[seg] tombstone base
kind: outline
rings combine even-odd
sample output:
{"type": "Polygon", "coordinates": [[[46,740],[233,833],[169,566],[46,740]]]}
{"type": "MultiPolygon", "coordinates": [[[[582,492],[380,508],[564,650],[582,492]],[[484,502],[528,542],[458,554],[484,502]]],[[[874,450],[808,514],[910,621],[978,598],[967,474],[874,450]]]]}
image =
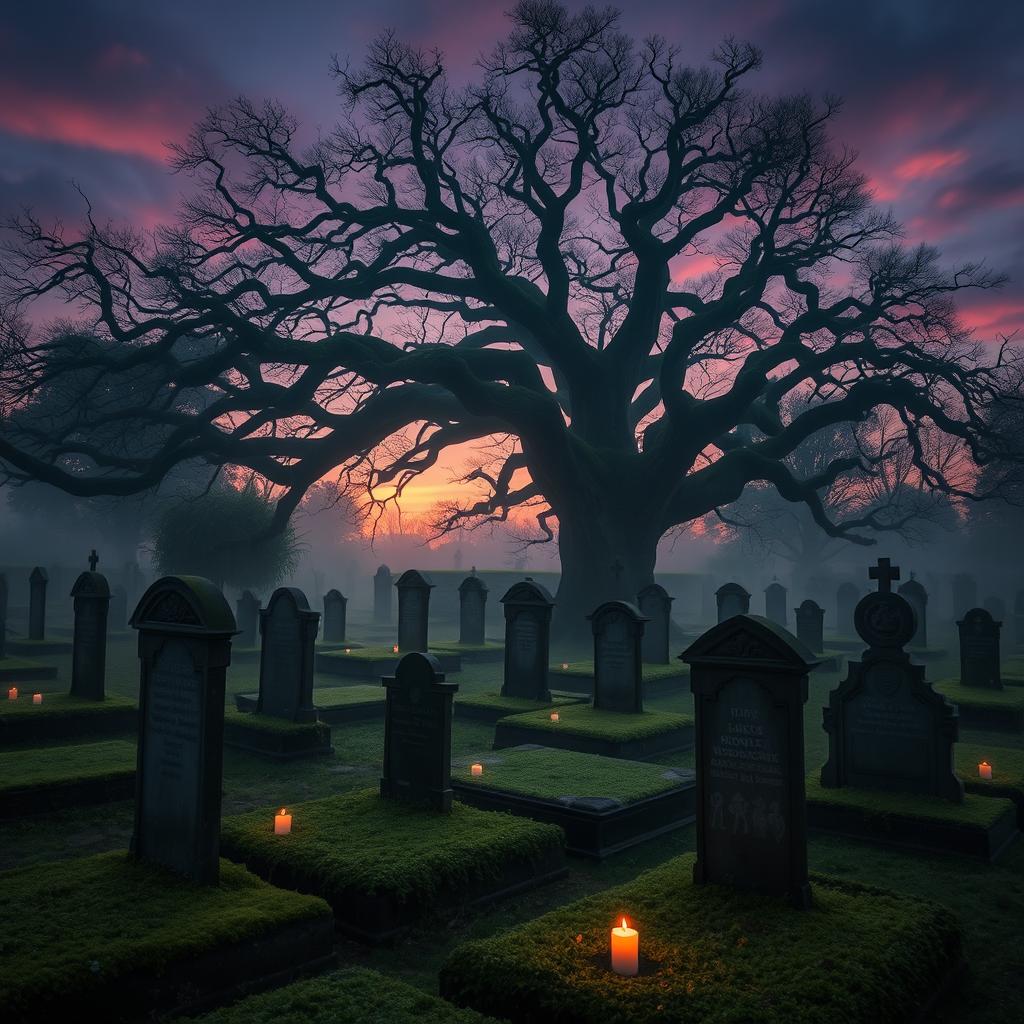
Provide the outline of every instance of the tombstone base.
{"type": "Polygon", "coordinates": [[[225,746],[244,751],[251,754],[276,760],[285,760],[333,754],[330,726],[323,722],[295,723],[260,714],[246,714],[228,709],[225,713],[223,734],[225,746]]]}
{"type": "MultiPolygon", "coordinates": [[[[645,699],[669,695],[688,694],[689,668],[678,661],[673,664],[642,663],[643,695],[645,699]]],[[[566,668],[561,667],[562,663],[549,667],[549,682],[553,689],[576,693],[592,698],[594,691],[594,669],[592,659],[566,663],[566,668]]]]}
{"type": "MultiPolygon", "coordinates": [[[[319,688],[313,690],[313,702],[320,721],[332,725],[379,719],[383,718],[385,705],[385,692],[382,686],[362,685],[319,688]]],[[[235,695],[236,708],[241,712],[256,712],[259,693],[235,695]]]]}
{"type": "Polygon", "coordinates": [[[934,689],[945,696],[958,706],[960,726],[965,729],[1019,733],[1024,731],[1024,687],[1004,683],[1004,689],[991,689],[979,687],[967,687],[954,680],[946,680],[934,683],[934,689]]]}
{"type": "MultiPolygon", "coordinates": [[[[368,647],[347,652],[343,650],[320,651],[315,654],[315,669],[318,673],[362,680],[372,679],[377,680],[386,675],[393,675],[401,656],[393,652],[390,647],[368,647]]],[[[430,651],[439,660],[441,671],[446,673],[461,671],[462,663],[460,655],[430,651]]]]}
{"type": "Polygon", "coordinates": [[[894,847],[973,856],[993,863],[1018,837],[1016,806],[1009,800],[985,798],[967,794],[962,804],[954,804],[937,798],[917,797],[907,794],[848,788],[831,789],[822,787],[815,774],[806,778],[807,821],[811,829],[894,847]]]}
{"type": "Polygon", "coordinates": [[[560,709],[558,722],[552,722],[548,711],[533,712],[506,717],[498,721],[495,728],[494,750],[531,744],[631,760],[644,761],[669,753],[691,749],[694,743],[694,722],[691,716],[651,711],[635,713],[600,711],[588,705],[576,704],[560,709]]]}
{"type": "Polygon", "coordinates": [[[466,907],[505,898],[566,875],[562,834],[554,827],[503,814],[492,814],[456,803],[448,815],[380,798],[375,790],[361,791],[291,806],[293,830],[290,836],[275,836],[272,829],[273,809],[225,819],[222,824],[221,853],[280,886],[322,896],[333,908],[338,929],[360,941],[376,944],[389,941],[426,917],[454,914],[466,907]]]}
{"type": "Polygon", "coordinates": [[[440,971],[440,994],[450,1002],[521,1024],[544,1020],[569,1020],[581,1024],[618,1020],[644,1024],[664,1019],[668,1008],[676,1024],[695,1024],[707,1020],[757,1020],[762,1024],[842,1020],[850,1024],[904,1024],[925,1019],[937,992],[947,992],[961,978],[961,935],[954,916],[935,904],[822,876],[811,876],[815,909],[801,912],[778,900],[744,895],[726,887],[692,884],[693,855],[683,855],[620,886],[563,907],[520,926],[454,950],[440,971]],[[608,969],[609,924],[635,907],[642,957],[657,957],[648,967],[658,980],[620,978],[608,969]],[[735,921],[757,922],[737,943],[735,921]],[[900,948],[900,957],[879,957],[877,948],[900,948]]]}
{"type": "Polygon", "coordinates": [[[1017,823],[1020,830],[1024,831],[1024,749],[996,747],[989,744],[974,744],[958,743],[954,749],[957,774],[964,780],[965,790],[974,795],[1012,800],[1017,808],[1017,823]],[[989,780],[980,779],[978,765],[984,761],[988,762],[993,771],[993,778],[989,780]]]}
{"type": "Polygon", "coordinates": [[[58,667],[26,659],[9,657],[0,658],[0,683],[15,684],[22,682],[52,680],[58,677],[58,667]]]}
{"type": "Polygon", "coordinates": [[[480,721],[492,724],[505,717],[530,711],[541,711],[578,703],[584,699],[580,696],[565,697],[552,695],[551,701],[534,701],[523,698],[501,696],[497,693],[456,695],[453,713],[457,719],[480,721]]]}
{"type": "Polygon", "coordinates": [[[0,1004],[0,1015],[9,1024],[58,1019],[135,1020],[199,1010],[333,965],[333,924],[329,909],[322,901],[271,887],[234,864],[222,863],[219,886],[200,887],[159,869],[132,860],[122,852],[34,866],[7,873],[7,896],[0,917],[1,932],[12,942],[0,1004]],[[53,970],[53,964],[76,962],[85,948],[98,957],[99,970],[53,970]],[[122,932],[114,939],[109,922],[117,921],[122,932]],[[62,899],[51,898],[56,887],[62,899]]]}
{"type": "Polygon", "coordinates": [[[452,787],[458,800],[483,810],[502,811],[559,826],[566,834],[566,852],[599,860],[693,823],[696,813],[695,772],[639,762],[626,762],[570,751],[526,745],[503,751],[501,755],[488,754],[465,760],[453,770],[452,787]],[[472,776],[469,766],[473,761],[483,764],[483,776],[472,776]]]}
{"type": "Polygon", "coordinates": [[[16,701],[0,700],[0,747],[41,742],[57,739],[87,739],[133,732],[137,729],[138,709],[134,702],[125,698],[108,696],[102,701],[85,700],[62,693],[45,693],[42,705],[33,705],[31,690],[26,687],[16,701]]]}
{"type": "Polygon", "coordinates": [[[14,639],[8,638],[6,644],[7,651],[16,656],[37,656],[41,655],[50,657],[71,654],[73,647],[72,641],[68,640],[45,639],[41,640],[23,639],[14,639]]]}

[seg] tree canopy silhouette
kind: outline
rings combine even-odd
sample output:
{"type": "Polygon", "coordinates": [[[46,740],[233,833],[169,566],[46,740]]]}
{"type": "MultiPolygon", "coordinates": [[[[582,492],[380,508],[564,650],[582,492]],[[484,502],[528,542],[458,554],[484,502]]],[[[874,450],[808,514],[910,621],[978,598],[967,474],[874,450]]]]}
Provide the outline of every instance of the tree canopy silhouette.
{"type": "Polygon", "coordinates": [[[983,409],[1015,386],[1018,363],[1012,350],[975,345],[956,319],[954,293],[1000,283],[978,264],[945,271],[932,247],[905,247],[892,216],[875,208],[853,153],[832,143],[828,129],[839,104],[805,96],[765,97],[745,87],[762,60],[755,46],[726,40],[707,67],[690,67],[664,39],[630,40],[614,10],[570,12],[555,2],[524,0],[511,11],[511,34],[482,60],[476,83],[460,89],[448,81],[442,57],[382,35],[358,70],[334,63],[344,109],[338,128],[306,145],[297,122],[277,104],[239,100],[210,113],[174,152],[174,167],[197,180],[176,224],[149,236],[88,221],[83,234],[70,234],[22,216],[5,260],[8,321],[3,379],[7,402],[15,405],[43,380],[68,371],[18,329],[17,311],[54,291],[85,307],[92,327],[116,344],[81,356],[112,387],[144,365],[172,384],[148,404],[109,412],[126,431],[158,427],[159,448],[138,458],[91,443],[88,429],[106,430],[105,414],[86,402],[77,429],[43,437],[4,431],[0,452],[9,469],[84,493],[132,493],[194,456],[251,468],[280,488],[275,525],[282,527],[308,487],[334,469],[379,495],[384,484],[400,490],[453,446],[478,441],[483,455],[467,476],[478,497],[450,502],[437,524],[442,532],[530,513],[540,542],[557,535],[562,565],[558,612],[573,618],[605,598],[631,595],[652,578],[658,541],[666,532],[736,500],[752,481],[770,485],[788,502],[804,504],[823,531],[865,541],[863,531],[832,519],[820,496],[861,458],[843,451],[802,478],[789,458],[809,437],[887,406],[900,417],[917,474],[926,487],[966,495],[971,481],[949,479],[919,439],[925,429],[942,431],[981,464],[999,453],[983,409]],[[178,407],[174,389],[207,389],[213,399],[200,410],[178,407]],[[84,453],[97,466],[94,474],[70,474],[61,461],[84,453]]]}

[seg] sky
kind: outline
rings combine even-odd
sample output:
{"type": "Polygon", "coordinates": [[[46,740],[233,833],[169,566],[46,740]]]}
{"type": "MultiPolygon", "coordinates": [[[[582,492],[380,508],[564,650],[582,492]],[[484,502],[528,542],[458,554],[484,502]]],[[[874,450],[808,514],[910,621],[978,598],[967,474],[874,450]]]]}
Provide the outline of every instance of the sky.
{"type": "MultiPolygon", "coordinates": [[[[46,4],[0,0],[0,218],[28,206],[43,218],[80,219],[85,192],[99,216],[148,228],[171,218],[184,182],[167,171],[165,142],[182,139],[207,108],[239,95],[283,101],[309,131],[333,126],[339,105],[328,67],[333,55],[357,65],[369,40],[389,28],[409,42],[440,49],[456,82],[473,78],[475,58],[504,34],[509,0],[376,0],[372,3],[316,0],[184,0],[149,4],[120,0],[50,0],[46,4]]],[[[834,127],[837,139],[856,149],[880,203],[891,207],[906,227],[906,239],[937,244],[951,263],[981,260],[1012,278],[1003,290],[973,297],[962,303],[963,319],[986,341],[1024,328],[1024,5],[1017,0],[730,0],[630,0],[621,27],[638,38],[659,32],[699,64],[725,35],[751,41],[764,50],[765,62],[755,84],[768,93],[799,91],[842,96],[845,106],[834,127]]],[[[447,481],[438,474],[410,493],[410,508],[435,500],[447,481]]]]}

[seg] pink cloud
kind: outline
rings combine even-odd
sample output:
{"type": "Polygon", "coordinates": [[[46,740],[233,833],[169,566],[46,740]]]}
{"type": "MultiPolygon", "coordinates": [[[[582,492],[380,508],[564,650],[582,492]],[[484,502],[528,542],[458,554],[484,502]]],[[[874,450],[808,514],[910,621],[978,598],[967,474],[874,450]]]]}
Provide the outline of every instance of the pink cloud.
{"type": "Polygon", "coordinates": [[[968,153],[963,149],[945,151],[935,150],[919,153],[903,161],[894,168],[895,176],[904,181],[913,181],[933,178],[942,172],[961,165],[967,159],[968,153]]]}
{"type": "Polygon", "coordinates": [[[964,326],[982,335],[1008,334],[1014,331],[1024,329],[1024,301],[994,299],[962,308],[960,312],[960,318],[964,326]]]}

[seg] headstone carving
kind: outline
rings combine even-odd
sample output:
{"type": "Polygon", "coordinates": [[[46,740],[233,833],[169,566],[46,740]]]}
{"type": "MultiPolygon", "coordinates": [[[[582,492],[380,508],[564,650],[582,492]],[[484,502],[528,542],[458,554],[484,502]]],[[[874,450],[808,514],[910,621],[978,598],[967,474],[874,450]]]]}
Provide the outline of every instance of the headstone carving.
{"type": "Polygon", "coordinates": [[[912,572],[910,580],[899,587],[897,592],[911,605],[915,617],[916,627],[910,642],[913,646],[922,647],[927,647],[927,609],[928,595],[922,584],[915,578],[912,572]]]}
{"type": "Polygon", "coordinates": [[[955,574],[952,581],[954,618],[962,617],[969,610],[978,605],[977,590],[977,583],[972,575],[964,573],[955,574]]]}
{"type": "Polygon", "coordinates": [[[46,591],[49,577],[47,571],[41,567],[37,566],[32,571],[29,578],[30,588],[29,615],[29,640],[40,641],[45,638],[46,603],[46,591]]]}
{"type": "Polygon", "coordinates": [[[860,661],[849,661],[847,678],[831,693],[822,722],[829,739],[829,756],[820,776],[823,787],[851,787],[931,795],[959,803],[963,797],[963,785],[953,771],[953,747],[958,735],[958,711],[926,681],[923,666],[913,664],[903,648],[915,633],[915,611],[902,595],[891,592],[891,582],[899,577],[899,569],[891,566],[886,558],[869,572],[879,583],[879,591],[867,594],[857,605],[854,622],[857,632],[868,646],[860,661]]]}
{"type": "Polygon", "coordinates": [[[715,594],[717,603],[718,621],[720,623],[736,615],[744,615],[749,613],[750,593],[737,583],[727,583],[718,589],[715,594]]]}
{"type": "Polygon", "coordinates": [[[430,591],[434,585],[427,576],[416,570],[406,570],[395,583],[398,594],[398,642],[399,652],[404,653],[413,651],[426,652],[428,648],[428,631],[430,591]]]}
{"type": "Polygon", "coordinates": [[[390,623],[392,619],[392,575],[388,566],[382,564],[376,571],[373,582],[374,589],[373,622],[378,623],[390,623]]]}
{"type": "Polygon", "coordinates": [[[336,589],[331,589],[324,595],[323,632],[323,641],[333,643],[342,643],[346,640],[347,622],[347,599],[336,589]]]}
{"type": "Polygon", "coordinates": [[[108,582],[102,574],[89,570],[79,576],[72,589],[74,613],[72,656],[71,696],[100,701],[105,698],[105,665],[107,641],[108,615],[111,598],[108,582]]]}
{"type": "Polygon", "coordinates": [[[848,581],[843,583],[837,588],[836,597],[836,628],[838,633],[845,637],[852,634],[855,607],[860,597],[860,589],[852,582],[848,581]]]}
{"type": "Polygon", "coordinates": [[[765,617],[734,615],[705,633],[679,657],[690,665],[696,717],[697,859],[694,868],[694,883],[721,884],[787,899],[796,907],[805,908],[812,904],[808,876],[803,721],[803,707],[808,697],[808,673],[818,662],[783,628],[765,617]]]}
{"type": "Polygon", "coordinates": [[[961,683],[965,686],[995,689],[1002,689],[1000,655],[1000,630],[1003,623],[996,621],[987,609],[975,608],[967,612],[962,620],[957,623],[959,634],[961,673],[961,683]]]}
{"type": "Polygon", "coordinates": [[[460,611],[460,624],[459,643],[481,645],[485,642],[485,616],[488,588],[479,577],[472,573],[463,580],[459,587],[460,611]]]}
{"type": "Polygon", "coordinates": [[[202,884],[214,884],[218,881],[225,680],[235,622],[224,596],[207,578],[174,575],[160,579],[144,593],[130,621],[137,631],[141,673],[135,819],[131,851],[138,858],[160,864],[202,884]]]}
{"type": "Polygon", "coordinates": [[[281,587],[272,594],[265,609],[260,611],[261,652],[257,713],[296,722],[313,722],[318,717],[312,700],[315,644],[321,614],[310,609],[305,595],[297,588],[281,587]]]}
{"type": "Polygon", "coordinates": [[[452,793],[450,782],[452,702],[459,685],[447,682],[437,659],[429,654],[415,652],[403,655],[393,675],[382,680],[386,690],[384,762],[380,787],[381,797],[407,803],[424,805],[445,813],[451,809],[452,793]]]}
{"type": "Polygon", "coordinates": [[[259,598],[246,588],[236,603],[238,634],[235,645],[239,648],[252,648],[256,646],[259,626],[260,605],[259,598]]]}
{"type": "Polygon", "coordinates": [[[6,658],[6,634],[8,602],[8,585],[6,575],[0,573],[0,659],[6,658]]]}
{"type": "Polygon", "coordinates": [[[814,654],[822,653],[824,649],[823,634],[824,611],[817,603],[810,599],[806,599],[795,610],[797,637],[804,646],[814,654]]]}
{"type": "Polygon", "coordinates": [[[780,583],[775,581],[765,588],[765,617],[778,624],[785,627],[787,623],[787,589],[780,583]]]}
{"type": "Polygon", "coordinates": [[[641,644],[646,620],[634,605],[620,601],[609,601],[600,606],[587,618],[591,621],[594,638],[594,708],[622,712],[643,712],[641,644]]]}
{"type": "Polygon", "coordinates": [[[527,577],[524,581],[514,584],[501,599],[505,620],[504,678],[501,692],[502,696],[517,697],[540,701],[550,700],[548,676],[551,619],[554,602],[550,594],[544,587],[527,577]]]}
{"type": "Polygon", "coordinates": [[[666,664],[670,663],[670,631],[672,598],[662,586],[656,583],[652,583],[640,590],[637,596],[637,604],[640,614],[648,620],[644,627],[641,648],[642,659],[645,663],[666,664]]]}

